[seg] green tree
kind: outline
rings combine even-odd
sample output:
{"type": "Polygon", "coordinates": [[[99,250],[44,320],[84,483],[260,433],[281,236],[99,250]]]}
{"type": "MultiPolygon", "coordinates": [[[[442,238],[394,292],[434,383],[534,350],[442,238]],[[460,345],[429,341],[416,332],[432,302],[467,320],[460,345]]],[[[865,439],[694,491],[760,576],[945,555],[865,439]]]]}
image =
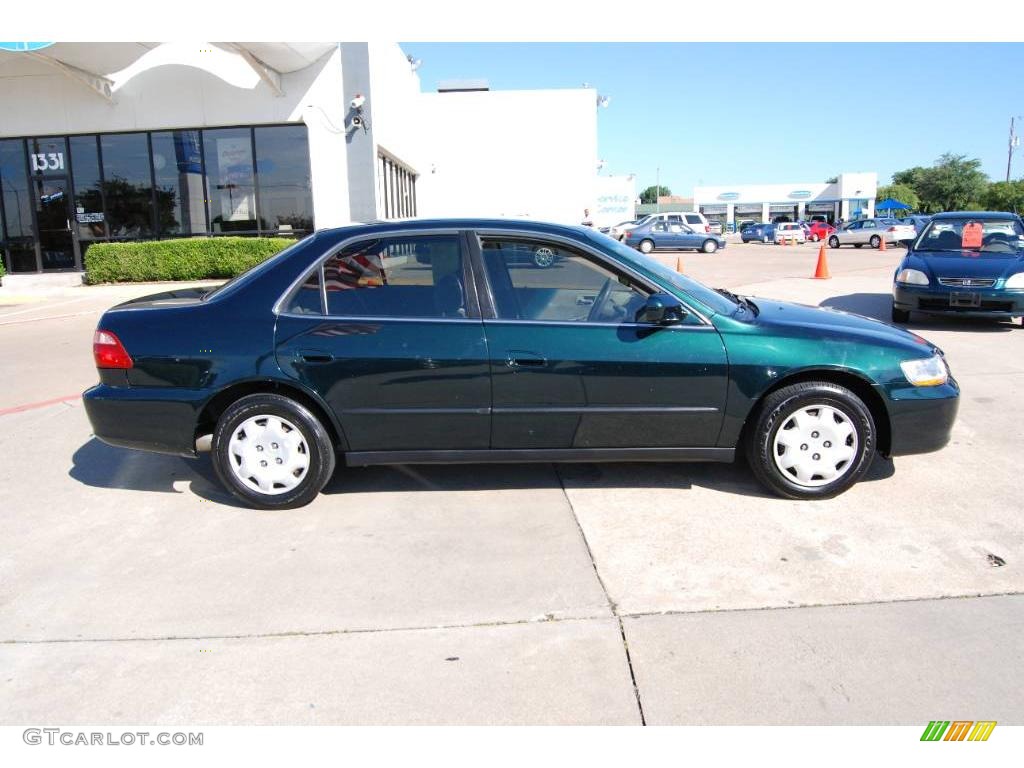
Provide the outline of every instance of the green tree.
{"type": "Polygon", "coordinates": [[[920,207],[920,200],[914,189],[910,185],[893,183],[889,185],[878,187],[876,196],[879,201],[887,199],[893,199],[908,205],[911,209],[916,210],[920,207]]]}
{"type": "Polygon", "coordinates": [[[916,166],[893,174],[892,179],[894,185],[904,185],[916,190],[922,174],[928,170],[920,166],[916,166]]]}
{"type": "Polygon", "coordinates": [[[969,159],[964,155],[944,153],[931,168],[923,169],[917,175],[915,183],[911,185],[920,197],[922,208],[929,212],[935,212],[964,209],[969,205],[978,205],[988,185],[988,178],[981,170],[981,161],[977,158],[969,159]]]}
{"type": "Polygon", "coordinates": [[[986,210],[1018,212],[1024,212],[1024,179],[1010,182],[999,182],[990,184],[981,198],[986,210]]]}
{"type": "Polygon", "coordinates": [[[667,196],[672,194],[670,189],[663,185],[659,186],[651,185],[642,191],[640,194],[641,203],[646,204],[651,204],[656,203],[658,197],[667,196]]]}

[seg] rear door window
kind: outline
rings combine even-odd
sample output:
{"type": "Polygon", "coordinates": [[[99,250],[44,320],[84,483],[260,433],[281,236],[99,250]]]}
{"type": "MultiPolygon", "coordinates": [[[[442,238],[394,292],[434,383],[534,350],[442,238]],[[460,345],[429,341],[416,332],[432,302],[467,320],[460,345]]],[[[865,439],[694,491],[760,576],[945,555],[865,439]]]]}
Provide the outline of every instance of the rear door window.
{"type": "MultiPolygon", "coordinates": [[[[457,235],[420,235],[366,240],[351,245],[325,261],[322,267],[322,277],[328,314],[332,316],[353,317],[382,317],[465,318],[474,314],[467,300],[465,271],[462,253],[457,235]]],[[[297,296],[313,289],[304,285],[297,296]]]]}

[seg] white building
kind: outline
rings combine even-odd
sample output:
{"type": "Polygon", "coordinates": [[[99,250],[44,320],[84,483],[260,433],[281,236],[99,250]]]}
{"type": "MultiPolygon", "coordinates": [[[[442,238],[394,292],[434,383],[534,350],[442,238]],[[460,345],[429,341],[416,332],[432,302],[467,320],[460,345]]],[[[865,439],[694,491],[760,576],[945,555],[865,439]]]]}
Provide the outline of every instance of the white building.
{"type": "Polygon", "coordinates": [[[790,220],[809,219],[815,216],[824,216],[829,222],[873,215],[877,188],[877,173],[873,172],[840,173],[835,183],[796,183],[761,185],[699,186],[694,188],[694,209],[704,213],[708,219],[730,224],[751,220],[758,222],[770,222],[782,218],[790,220]]]}
{"type": "Polygon", "coordinates": [[[632,179],[598,177],[596,92],[592,89],[491,91],[480,84],[424,94],[414,68],[398,45],[369,43],[57,43],[36,51],[0,51],[0,252],[8,272],[80,271],[83,254],[93,242],[223,234],[261,235],[301,232],[353,222],[416,216],[519,216],[578,224],[588,208],[596,226],[624,219],[612,198],[633,198],[632,179]]]}

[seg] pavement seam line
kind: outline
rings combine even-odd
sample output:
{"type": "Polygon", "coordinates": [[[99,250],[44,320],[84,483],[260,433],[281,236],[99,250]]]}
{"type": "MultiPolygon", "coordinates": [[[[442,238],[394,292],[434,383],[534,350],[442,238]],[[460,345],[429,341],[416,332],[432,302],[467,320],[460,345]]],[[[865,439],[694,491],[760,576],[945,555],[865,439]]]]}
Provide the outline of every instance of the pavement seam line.
{"type": "Polygon", "coordinates": [[[598,582],[604,594],[610,609],[618,624],[626,661],[640,718],[641,725],[646,727],[646,720],[638,685],[624,628],[622,617],[619,613],[617,604],[613,601],[602,578],[593,555],[589,542],[583,530],[574,506],[566,490],[563,478],[556,465],[552,464],[552,468],[557,478],[583,543],[598,582]]]}
{"type": "Polygon", "coordinates": [[[25,639],[8,639],[0,640],[0,646],[120,642],[202,641],[206,640],[259,639],[331,636],[430,631],[549,624],[576,621],[590,621],[606,619],[604,615],[591,615],[587,616],[569,616],[557,618],[500,620],[487,622],[411,626],[376,628],[328,629],[322,630],[289,630],[277,632],[201,635],[175,635],[136,637],[79,638],[25,639]]]}

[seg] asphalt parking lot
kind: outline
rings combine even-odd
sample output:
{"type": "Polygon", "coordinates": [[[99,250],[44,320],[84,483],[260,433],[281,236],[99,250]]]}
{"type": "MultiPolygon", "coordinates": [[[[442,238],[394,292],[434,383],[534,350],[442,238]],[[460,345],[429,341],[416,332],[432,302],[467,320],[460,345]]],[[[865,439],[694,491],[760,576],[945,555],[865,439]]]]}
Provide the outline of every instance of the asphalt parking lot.
{"type": "MultiPolygon", "coordinates": [[[[1024,422],[1024,330],[1018,324],[915,319],[910,328],[943,348],[963,391],[952,443],[942,453],[876,461],[867,479],[837,499],[800,503],[767,496],[741,464],[729,466],[646,464],[342,468],[314,504],[293,512],[256,512],[240,508],[218,487],[210,463],[115,449],[94,440],[77,394],[95,382],[90,336],[102,309],[124,298],[163,289],[152,285],[71,289],[24,297],[0,288],[0,358],[4,373],[0,417],[4,477],[0,500],[0,724],[258,723],[917,724],[962,717],[1024,724],[1024,695],[1014,670],[1024,662],[1024,535],[1019,468],[1024,422]]],[[[732,243],[718,254],[665,254],[658,257],[713,286],[888,318],[889,281],[903,251],[829,250],[832,280],[811,280],[818,248],[732,243]]]]}

